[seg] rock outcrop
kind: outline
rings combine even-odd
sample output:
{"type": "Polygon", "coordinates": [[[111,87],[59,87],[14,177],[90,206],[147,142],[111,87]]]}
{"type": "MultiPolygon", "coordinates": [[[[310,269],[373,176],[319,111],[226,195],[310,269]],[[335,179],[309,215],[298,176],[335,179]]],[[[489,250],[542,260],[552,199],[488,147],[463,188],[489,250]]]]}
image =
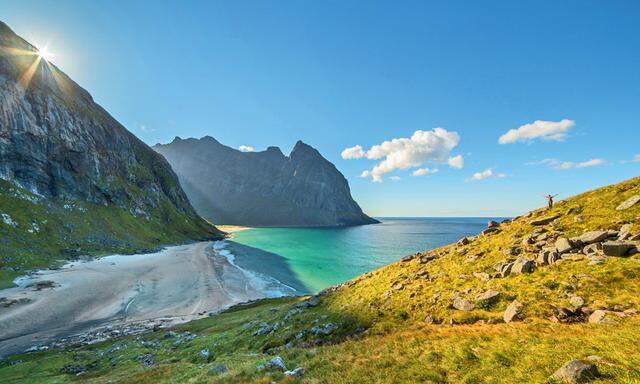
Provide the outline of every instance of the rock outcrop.
{"type": "Polygon", "coordinates": [[[376,223],[377,221],[367,216],[352,198],[347,181],[341,173],[315,149],[299,140],[290,155],[286,156],[275,146],[261,152],[242,152],[224,145],[211,137],[207,136],[200,139],[177,139],[166,145],[157,145],[153,148],[165,157],[173,167],[193,205],[201,215],[218,223],[254,226],[346,226],[376,223]]]}
{"type": "Polygon", "coordinates": [[[169,164],[158,154],[128,131],[93,100],[92,96],[56,67],[39,56],[36,48],[15,34],[8,26],[0,21],[0,178],[43,197],[60,201],[82,201],[101,206],[121,208],[134,216],[148,220],[168,220],[170,216],[183,222],[188,220],[200,227],[202,236],[218,234],[217,230],[200,218],[190,204],[169,164]]]}

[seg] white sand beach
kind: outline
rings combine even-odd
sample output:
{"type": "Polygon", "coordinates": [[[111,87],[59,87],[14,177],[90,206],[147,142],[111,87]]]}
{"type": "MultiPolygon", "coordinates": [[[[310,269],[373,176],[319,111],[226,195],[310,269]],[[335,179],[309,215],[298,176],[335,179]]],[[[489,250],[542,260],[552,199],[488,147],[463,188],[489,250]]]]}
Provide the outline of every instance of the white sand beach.
{"type": "Polygon", "coordinates": [[[98,327],[148,321],[152,321],[162,326],[188,321],[222,310],[235,304],[261,298],[297,294],[296,290],[272,278],[240,268],[233,263],[233,255],[226,249],[226,241],[204,242],[169,247],[154,254],[120,255],[108,256],[93,260],[72,262],[57,270],[45,270],[17,280],[18,287],[0,291],[0,298],[13,304],[0,308],[0,356],[21,352],[30,347],[45,345],[57,339],[87,332],[98,327]]]}

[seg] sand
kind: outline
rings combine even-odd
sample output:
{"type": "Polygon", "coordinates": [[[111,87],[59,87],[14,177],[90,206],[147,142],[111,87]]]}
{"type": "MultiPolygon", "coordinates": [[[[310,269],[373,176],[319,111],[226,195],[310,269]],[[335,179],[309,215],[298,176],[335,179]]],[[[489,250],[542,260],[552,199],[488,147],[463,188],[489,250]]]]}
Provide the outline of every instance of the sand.
{"type": "MultiPolygon", "coordinates": [[[[293,287],[297,281],[293,277],[290,285],[262,273],[257,262],[250,270],[235,264],[233,255],[227,250],[228,242],[202,242],[185,245],[169,247],[157,253],[133,255],[114,255],[88,261],[72,262],[57,270],[44,270],[33,275],[15,280],[19,287],[0,291],[0,298],[4,297],[10,300],[27,299],[7,307],[0,306],[0,357],[24,351],[30,347],[47,344],[61,338],[84,333],[109,324],[124,324],[161,319],[164,325],[179,323],[205,316],[212,312],[218,312],[235,304],[261,298],[297,294],[302,293],[293,287]],[[34,287],[39,282],[42,287],[34,287]]],[[[276,273],[286,281],[289,273],[285,264],[282,271],[276,273]]]]}

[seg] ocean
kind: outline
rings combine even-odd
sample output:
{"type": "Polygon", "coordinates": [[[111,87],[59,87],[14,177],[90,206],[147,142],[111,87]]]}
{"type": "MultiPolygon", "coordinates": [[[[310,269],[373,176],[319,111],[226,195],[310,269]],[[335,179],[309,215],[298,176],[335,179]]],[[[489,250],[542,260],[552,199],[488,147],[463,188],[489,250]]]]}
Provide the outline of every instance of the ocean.
{"type": "Polygon", "coordinates": [[[404,256],[444,245],[456,241],[462,237],[477,234],[485,228],[489,220],[501,221],[505,218],[398,218],[378,218],[382,224],[342,228],[254,228],[237,232],[233,236],[234,242],[281,256],[295,276],[310,292],[317,292],[327,287],[341,283],[362,274],[398,260],[404,256]]]}

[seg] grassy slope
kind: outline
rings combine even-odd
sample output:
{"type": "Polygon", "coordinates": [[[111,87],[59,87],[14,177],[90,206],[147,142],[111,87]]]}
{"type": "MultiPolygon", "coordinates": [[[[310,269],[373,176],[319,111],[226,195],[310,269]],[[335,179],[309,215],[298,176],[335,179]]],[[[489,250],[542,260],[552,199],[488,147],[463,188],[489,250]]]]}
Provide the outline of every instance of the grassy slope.
{"type": "MultiPolygon", "coordinates": [[[[289,382],[281,373],[260,371],[255,368],[275,354],[280,354],[290,368],[301,366],[306,368],[304,383],[387,383],[391,382],[476,383],[495,383],[550,382],[548,377],[567,360],[596,354],[604,358],[597,366],[604,376],[594,382],[640,383],[640,355],[637,339],[640,317],[629,317],[604,325],[583,323],[559,324],[547,320],[555,306],[567,306],[570,295],[579,294],[589,305],[607,307],[620,304],[625,308],[640,308],[640,257],[608,258],[603,264],[589,266],[586,260],[561,262],[538,268],[534,273],[484,281],[472,276],[473,272],[492,272],[493,265],[508,258],[502,251],[533,231],[530,219],[551,214],[562,214],[561,218],[545,228],[570,236],[580,234],[585,230],[617,228],[623,223],[634,223],[634,232],[640,231],[640,206],[617,212],[615,207],[631,195],[640,193],[640,177],[615,185],[586,193],[556,204],[552,212],[540,211],[501,226],[501,233],[480,236],[468,246],[449,245],[433,251],[441,256],[425,265],[415,259],[393,264],[346,283],[336,290],[321,297],[320,305],[287,317],[298,299],[267,300],[213,317],[179,326],[176,331],[188,330],[199,335],[193,340],[174,346],[175,339],[163,339],[166,330],[148,334],[139,339],[125,338],[71,351],[57,351],[12,357],[11,361],[22,360],[18,365],[7,362],[0,366],[0,382],[71,382],[79,380],[98,383],[115,382],[139,383],[174,382],[289,382]],[[502,296],[497,303],[467,312],[451,309],[451,298],[457,295],[470,298],[490,288],[500,291],[502,296]],[[505,308],[515,297],[524,304],[524,321],[505,324],[500,319],[505,308]],[[328,336],[309,333],[311,326],[339,323],[339,328],[328,336]],[[87,372],[78,377],[60,373],[60,368],[67,364],[88,366],[87,372]],[[252,336],[262,323],[279,325],[276,331],[263,336],[252,336]],[[142,354],[153,354],[155,365],[146,368],[135,359],[142,354]],[[209,368],[225,363],[230,371],[220,376],[207,374],[209,368]],[[210,350],[208,362],[198,354],[203,347],[210,350]],[[469,255],[482,252],[482,256],[471,262],[464,261],[469,255]],[[157,347],[140,342],[158,339],[157,347]],[[438,324],[428,324],[426,318],[434,318],[438,324]],[[305,330],[299,339],[295,335],[305,330]]],[[[525,249],[525,254],[536,255],[525,249]]]]}
{"type": "Polygon", "coordinates": [[[88,255],[98,255],[110,253],[129,253],[154,249],[162,245],[182,242],[214,235],[215,231],[205,221],[189,219],[167,201],[163,201],[160,207],[153,212],[150,220],[135,216],[124,210],[112,206],[108,207],[77,202],[59,202],[41,198],[4,180],[0,180],[0,214],[7,214],[15,224],[7,224],[0,217],[0,288],[11,286],[12,279],[23,274],[30,269],[41,268],[58,264],[66,259],[88,255]]]}

